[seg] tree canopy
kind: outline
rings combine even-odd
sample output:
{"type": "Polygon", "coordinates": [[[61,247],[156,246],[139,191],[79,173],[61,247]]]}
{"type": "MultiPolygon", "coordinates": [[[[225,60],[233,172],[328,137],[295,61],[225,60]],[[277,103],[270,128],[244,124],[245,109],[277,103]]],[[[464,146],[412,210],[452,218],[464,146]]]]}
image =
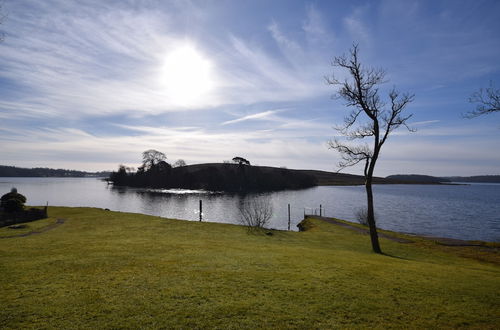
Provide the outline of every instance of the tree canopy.
{"type": "Polygon", "coordinates": [[[246,159],[242,157],[237,156],[232,159],[233,162],[238,164],[241,165],[250,165],[250,162],[246,159]]]}
{"type": "Polygon", "coordinates": [[[173,165],[174,168],[179,167],[185,167],[187,165],[185,161],[182,159],[180,159],[176,161],[173,165]]]}
{"type": "Polygon", "coordinates": [[[147,150],[142,153],[143,163],[144,170],[148,170],[152,168],[159,163],[166,160],[167,158],[165,154],[156,150],[152,149],[148,149],[150,150],[147,150]]]}

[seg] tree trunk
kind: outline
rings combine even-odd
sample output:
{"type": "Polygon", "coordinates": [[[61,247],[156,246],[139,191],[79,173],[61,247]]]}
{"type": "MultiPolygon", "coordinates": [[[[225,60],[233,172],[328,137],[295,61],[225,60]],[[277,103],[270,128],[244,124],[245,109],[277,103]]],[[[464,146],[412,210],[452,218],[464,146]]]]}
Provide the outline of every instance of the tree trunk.
{"type": "Polygon", "coordinates": [[[367,206],[368,220],[370,235],[372,246],[373,252],[381,254],[382,252],[379,243],[374,214],[373,192],[372,191],[372,181],[371,177],[366,179],[365,186],[367,194],[367,206]]]}

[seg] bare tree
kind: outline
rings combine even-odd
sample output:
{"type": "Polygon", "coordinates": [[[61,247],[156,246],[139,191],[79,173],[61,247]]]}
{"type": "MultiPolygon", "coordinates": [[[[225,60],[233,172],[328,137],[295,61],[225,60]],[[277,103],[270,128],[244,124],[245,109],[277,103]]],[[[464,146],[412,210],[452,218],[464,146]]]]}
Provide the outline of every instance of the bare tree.
{"type": "Polygon", "coordinates": [[[476,109],[465,114],[464,113],[464,117],[471,119],[482,115],[500,111],[500,89],[495,89],[492,82],[490,82],[490,86],[487,88],[481,88],[477,91],[472,94],[469,98],[469,103],[476,103],[476,109]]]}
{"type": "MultiPolygon", "coordinates": [[[[366,207],[364,207],[357,209],[355,212],[355,216],[359,223],[364,226],[368,226],[368,212],[366,207]]],[[[377,217],[375,213],[374,213],[374,217],[375,225],[377,217]]]]}
{"type": "Polygon", "coordinates": [[[165,154],[156,150],[152,149],[148,149],[150,150],[147,150],[142,153],[143,159],[143,166],[145,170],[151,169],[152,168],[159,163],[166,160],[167,158],[165,154]]]}
{"type": "Polygon", "coordinates": [[[348,56],[344,55],[334,58],[331,65],[337,68],[347,70],[349,77],[341,81],[335,78],[335,75],[326,78],[328,84],[340,86],[339,90],[335,96],[346,101],[346,107],[353,108],[342,124],[335,129],[346,138],[342,140],[336,138],[328,142],[330,148],[339,151],[342,160],[338,163],[339,171],[347,167],[353,166],[359,163],[364,164],[365,189],[367,194],[367,220],[370,231],[371,242],[373,251],[377,253],[382,253],[378,239],[378,235],[375,222],[372,183],[375,166],[380,154],[381,148],[391,133],[401,125],[412,131],[406,123],[412,115],[402,115],[403,111],[408,104],[413,101],[414,95],[406,93],[401,94],[393,87],[388,94],[388,104],[382,100],[379,94],[379,85],[385,83],[385,70],[362,66],[359,60],[358,45],[353,45],[348,56]],[[364,144],[353,144],[348,142],[366,138],[372,139],[372,145],[364,144]]]}
{"type": "Polygon", "coordinates": [[[252,197],[244,200],[240,207],[240,223],[246,226],[250,229],[259,228],[263,228],[267,225],[273,214],[273,210],[271,202],[267,199],[260,197],[252,197]]]}

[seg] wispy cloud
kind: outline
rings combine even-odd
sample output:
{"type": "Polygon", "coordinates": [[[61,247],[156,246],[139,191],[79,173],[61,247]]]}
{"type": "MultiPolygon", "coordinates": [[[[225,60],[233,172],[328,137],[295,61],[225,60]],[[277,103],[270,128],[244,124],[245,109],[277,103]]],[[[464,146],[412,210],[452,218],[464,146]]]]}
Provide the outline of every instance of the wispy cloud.
{"type": "Polygon", "coordinates": [[[353,12],[348,16],[344,18],[343,22],[347,30],[350,34],[354,42],[358,42],[368,46],[371,42],[371,38],[368,27],[365,24],[365,14],[368,9],[367,5],[355,8],[353,12]]]}
{"type": "Polygon", "coordinates": [[[136,15],[130,11],[114,11],[110,8],[100,8],[99,12],[86,6],[70,7],[68,13],[41,7],[39,16],[29,17],[18,12],[10,16],[11,24],[13,28],[2,48],[0,59],[4,64],[0,73],[4,78],[15,81],[32,92],[17,101],[20,108],[24,103],[32,106],[22,108],[29,112],[35,108],[47,114],[60,115],[71,109],[73,115],[98,114],[134,109],[140,111],[150,111],[169,110],[168,100],[161,99],[158,88],[151,83],[152,69],[158,62],[157,56],[162,53],[162,43],[172,43],[171,38],[158,33],[161,20],[158,14],[149,11],[141,12],[136,15]]]}
{"type": "MultiPolygon", "coordinates": [[[[251,44],[238,37],[234,36],[231,39],[231,45],[232,49],[227,51],[232,53],[231,61],[237,60],[239,64],[230,70],[221,72],[225,85],[222,90],[226,93],[232,102],[242,102],[249,103],[262,102],[295,101],[308,98],[320,94],[325,93],[325,87],[322,80],[322,76],[318,74],[312,77],[311,72],[304,72],[303,68],[309,67],[306,62],[302,62],[302,68],[294,70],[294,66],[275,57],[268,54],[261,48],[257,45],[251,44]]],[[[324,67],[327,68],[326,62],[324,67]]]]}
{"type": "MultiPolygon", "coordinates": [[[[146,114],[197,109],[208,109],[227,104],[244,102],[249,103],[268,101],[287,101],[310,97],[324,91],[322,84],[321,75],[311,76],[306,69],[308,60],[306,55],[299,58],[300,46],[293,41],[286,39],[275,24],[270,27],[273,36],[285,49],[284,53],[295,60],[294,64],[280,62],[271,54],[237,36],[229,37],[230,42],[218,50],[198,39],[193,41],[208,58],[216,52],[217,56],[210,59],[214,62],[214,81],[218,87],[201,101],[186,107],[175,102],[158,82],[158,76],[165,54],[186,42],[178,34],[168,13],[145,9],[116,8],[111,5],[93,6],[73,3],[65,6],[67,11],[60,11],[56,8],[38,5],[39,14],[35,16],[23,15],[20,6],[12,17],[8,39],[2,44],[0,76],[21,85],[32,92],[3,102],[4,112],[13,107],[23,109],[25,113],[59,116],[71,109],[73,116],[96,115],[133,112],[146,114]]],[[[228,36],[219,36],[219,46],[228,36]]]]}
{"type": "Polygon", "coordinates": [[[304,51],[300,45],[297,42],[286,37],[282,31],[277,23],[273,21],[268,27],[269,32],[270,31],[271,35],[280,49],[282,53],[292,66],[293,65],[296,69],[301,66],[299,65],[304,63],[304,51]]]}
{"type": "Polygon", "coordinates": [[[142,151],[152,148],[165,152],[170,161],[180,158],[184,159],[189,163],[220,162],[238,155],[242,155],[260,165],[283,165],[307,168],[308,159],[312,157],[319,159],[318,166],[329,169],[336,155],[327,152],[323,141],[308,141],[298,136],[288,135],[284,133],[276,134],[268,130],[227,132],[211,132],[201,128],[190,128],[135,126],[122,125],[125,128],[139,133],[116,136],[97,136],[78,129],[65,129],[13,130],[8,133],[9,140],[0,137],[0,143],[7,146],[2,150],[2,159],[7,164],[22,165],[23,161],[16,155],[21,154],[42,159],[44,163],[54,167],[71,166],[85,164],[87,169],[112,169],[122,162],[136,167],[139,163],[142,151]],[[37,138],[38,144],[31,143],[33,138],[37,138]]]}
{"type": "Polygon", "coordinates": [[[222,125],[226,125],[238,123],[250,120],[269,120],[273,115],[284,111],[285,110],[270,110],[266,111],[246,116],[232,120],[226,121],[220,124],[222,125]]]}
{"type": "Polygon", "coordinates": [[[440,120],[425,120],[427,121],[423,121],[413,122],[409,125],[414,126],[426,126],[431,124],[435,124],[440,122],[440,120]]]}
{"type": "Polygon", "coordinates": [[[305,20],[303,21],[302,28],[306,33],[308,41],[314,44],[323,43],[331,43],[334,38],[333,32],[328,29],[323,16],[317,8],[313,5],[309,4],[306,11],[307,15],[305,20]]]}

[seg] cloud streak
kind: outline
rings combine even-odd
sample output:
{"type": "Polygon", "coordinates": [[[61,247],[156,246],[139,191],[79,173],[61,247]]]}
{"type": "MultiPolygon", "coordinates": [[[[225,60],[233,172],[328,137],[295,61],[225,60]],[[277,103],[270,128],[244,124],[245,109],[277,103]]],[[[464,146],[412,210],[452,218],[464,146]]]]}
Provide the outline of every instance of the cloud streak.
{"type": "Polygon", "coordinates": [[[250,120],[270,120],[273,116],[274,115],[278,113],[283,112],[283,110],[269,110],[267,111],[266,111],[250,115],[249,115],[236,119],[223,122],[221,125],[227,125],[232,124],[239,123],[250,120]]]}
{"type": "MultiPolygon", "coordinates": [[[[208,132],[201,128],[152,127],[144,126],[128,126],[124,125],[123,128],[135,131],[139,134],[109,137],[97,136],[78,129],[43,129],[35,131],[29,130],[8,130],[9,140],[0,140],[5,147],[2,153],[4,161],[10,165],[18,154],[31,155],[43,159],[46,164],[59,164],[58,167],[73,165],[79,163],[87,163],[87,168],[96,170],[116,168],[117,164],[124,163],[134,166],[139,165],[141,152],[150,148],[164,151],[170,160],[181,158],[189,163],[220,162],[226,159],[230,159],[236,155],[244,155],[255,163],[263,165],[272,165],[276,163],[289,166],[293,164],[306,168],[307,159],[325,152],[324,144],[320,142],[308,142],[298,137],[264,131],[220,132],[208,132]],[[32,143],[33,138],[37,140],[37,144],[32,143]],[[59,159],[62,154],[66,159],[59,159]]],[[[329,157],[322,157],[328,162],[329,157]]],[[[15,161],[18,166],[23,164],[15,161]]]]}

